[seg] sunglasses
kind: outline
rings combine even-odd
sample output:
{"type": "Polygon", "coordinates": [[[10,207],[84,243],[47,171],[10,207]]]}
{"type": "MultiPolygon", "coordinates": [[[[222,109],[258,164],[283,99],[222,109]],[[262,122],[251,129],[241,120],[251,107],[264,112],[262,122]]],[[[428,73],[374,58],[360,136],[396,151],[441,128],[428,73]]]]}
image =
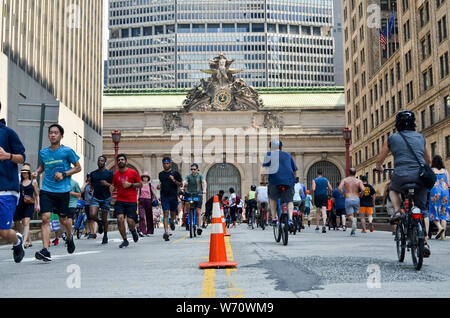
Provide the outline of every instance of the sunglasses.
{"type": "Polygon", "coordinates": [[[191,171],[196,171],[198,169],[191,169],[191,171]]]}

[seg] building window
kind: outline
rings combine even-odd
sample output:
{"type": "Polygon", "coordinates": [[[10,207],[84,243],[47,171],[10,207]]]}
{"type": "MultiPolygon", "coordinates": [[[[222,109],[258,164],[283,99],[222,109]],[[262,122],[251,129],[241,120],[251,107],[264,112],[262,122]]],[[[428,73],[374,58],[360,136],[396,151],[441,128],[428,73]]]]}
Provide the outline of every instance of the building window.
{"type": "Polygon", "coordinates": [[[435,109],[434,105],[432,105],[429,107],[430,121],[430,126],[434,124],[435,122],[435,109]]]}
{"type": "Polygon", "coordinates": [[[398,106],[400,110],[403,106],[402,101],[402,91],[399,91],[397,97],[398,95],[398,106]]]}
{"type": "Polygon", "coordinates": [[[444,109],[445,117],[446,117],[450,116],[450,97],[448,94],[446,97],[445,96],[443,101],[444,103],[444,109]]]}
{"type": "Polygon", "coordinates": [[[446,148],[446,158],[450,158],[450,136],[448,136],[445,138],[446,148]]]}
{"type": "Polygon", "coordinates": [[[401,67],[400,62],[397,62],[396,65],[397,77],[397,81],[400,81],[401,77],[401,67]]]}
{"type": "Polygon", "coordinates": [[[396,109],[395,96],[392,96],[391,100],[392,104],[392,114],[395,114],[396,113],[396,109]]]}
{"type": "Polygon", "coordinates": [[[441,79],[449,75],[449,52],[445,52],[440,58],[440,75],[441,79]]]}
{"type": "Polygon", "coordinates": [[[439,43],[443,42],[447,37],[447,25],[446,16],[443,16],[438,22],[438,33],[439,43]]]}
{"type": "Polygon", "coordinates": [[[413,85],[413,81],[412,81],[407,84],[407,103],[409,104],[414,98],[413,85]]]}
{"type": "Polygon", "coordinates": [[[431,143],[431,156],[434,157],[437,153],[437,147],[436,142],[432,142],[434,143],[431,143]]]}
{"type": "Polygon", "coordinates": [[[421,127],[423,131],[426,127],[426,111],[424,110],[422,111],[421,112],[421,127]]]}

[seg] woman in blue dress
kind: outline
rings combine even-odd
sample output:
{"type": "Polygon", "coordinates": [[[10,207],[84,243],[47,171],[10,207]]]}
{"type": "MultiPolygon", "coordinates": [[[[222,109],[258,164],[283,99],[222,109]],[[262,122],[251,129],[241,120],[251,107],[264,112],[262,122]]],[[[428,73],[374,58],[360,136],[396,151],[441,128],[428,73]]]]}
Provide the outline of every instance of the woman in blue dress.
{"type": "Polygon", "coordinates": [[[439,156],[435,156],[432,161],[432,168],[437,178],[436,182],[434,186],[430,192],[430,200],[429,204],[430,206],[429,213],[430,221],[434,222],[438,228],[438,231],[435,239],[445,239],[445,231],[449,217],[449,180],[450,180],[448,172],[445,168],[442,158],[439,156]]]}

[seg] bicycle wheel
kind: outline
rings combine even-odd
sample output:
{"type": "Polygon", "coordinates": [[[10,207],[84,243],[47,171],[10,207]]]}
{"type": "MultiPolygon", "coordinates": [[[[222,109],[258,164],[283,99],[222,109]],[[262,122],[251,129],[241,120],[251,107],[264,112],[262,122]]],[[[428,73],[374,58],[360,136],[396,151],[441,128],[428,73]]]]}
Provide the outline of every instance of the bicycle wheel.
{"type": "Polygon", "coordinates": [[[298,227],[298,216],[294,216],[293,218],[293,222],[292,233],[293,235],[297,235],[296,234],[298,227]]]}
{"type": "Polygon", "coordinates": [[[406,241],[405,234],[404,236],[403,229],[403,223],[399,222],[397,225],[396,229],[395,238],[397,250],[397,253],[399,262],[403,262],[405,257],[406,241]]]}
{"type": "Polygon", "coordinates": [[[194,234],[194,217],[192,208],[189,212],[189,224],[190,238],[192,238],[194,234]]]}
{"type": "Polygon", "coordinates": [[[281,234],[283,242],[283,246],[284,244],[286,246],[288,243],[289,230],[288,215],[284,214],[283,214],[281,218],[282,222],[281,223],[281,234]]]}
{"type": "Polygon", "coordinates": [[[414,265],[416,270],[420,270],[423,264],[424,246],[423,230],[420,222],[415,221],[413,224],[411,232],[411,254],[413,262],[414,265]]]}
{"type": "Polygon", "coordinates": [[[261,211],[260,216],[260,225],[263,231],[264,229],[265,231],[265,212],[263,211],[261,211]]]}
{"type": "Polygon", "coordinates": [[[280,225],[278,221],[277,224],[273,226],[274,235],[275,239],[275,240],[278,244],[281,240],[281,234],[280,225]]]}
{"type": "Polygon", "coordinates": [[[251,226],[253,230],[255,227],[256,222],[255,215],[255,211],[252,211],[251,214],[251,226]]]}

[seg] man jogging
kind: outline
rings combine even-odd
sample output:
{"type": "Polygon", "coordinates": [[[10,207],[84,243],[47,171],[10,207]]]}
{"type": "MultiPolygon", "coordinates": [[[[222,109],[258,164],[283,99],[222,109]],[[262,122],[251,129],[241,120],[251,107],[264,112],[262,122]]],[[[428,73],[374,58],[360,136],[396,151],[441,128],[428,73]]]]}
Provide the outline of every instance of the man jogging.
{"type": "Polygon", "coordinates": [[[102,244],[108,244],[108,235],[107,237],[108,229],[108,214],[110,211],[111,197],[110,186],[112,185],[113,175],[112,171],[106,169],[106,164],[107,160],[105,156],[101,155],[98,159],[97,163],[98,169],[90,173],[91,180],[91,184],[94,190],[92,199],[90,205],[90,219],[98,223],[99,227],[99,234],[103,234],[101,233],[104,232],[103,237],[102,244]],[[101,221],[99,220],[98,215],[98,210],[101,210],[101,221]]]}
{"type": "Polygon", "coordinates": [[[75,245],[73,241],[72,230],[72,224],[74,216],[69,208],[70,194],[72,190],[71,181],[71,176],[81,171],[80,158],[71,148],[60,144],[64,136],[64,131],[63,127],[57,124],[52,124],[48,130],[48,136],[51,146],[40,151],[39,162],[39,167],[31,176],[35,178],[42,173],[44,174],[40,196],[41,210],[40,214],[42,219],[41,232],[43,245],[43,249],[35,254],[36,259],[45,261],[46,262],[51,261],[51,256],[48,250],[50,241],[50,224],[52,212],[59,216],[61,225],[63,225],[67,232],[67,250],[70,255],[75,251],[75,245]]]}
{"type": "Polygon", "coordinates": [[[162,162],[164,170],[159,173],[159,178],[160,184],[156,187],[160,191],[161,205],[163,210],[164,216],[164,228],[165,232],[163,235],[164,241],[169,241],[169,220],[169,212],[171,215],[171,219],[170,226],[172,231],[176,230],[174,222],[176,218],[178,206],[178,189],[183,186],[182,178],[179,172],[175,171],[171,169],[172,163],[171,158],[165,157],[162,162]]]}
{"type": "Polygon", "coordinates": [[[323,225],[322,229],[322,233],[326,233],[327,211],[328,203],[328,199],[327,190],[333,191],[332,187],[328,180],[323,176],[323,172],[319,169],[317,173],[317,178],[312,181],[312,190],[314,193],[314,203],[316,207],[316,231],[319,231],[320,216],[322,215],[323,225]]]}
{"type": "Polygon", "coordinates": [[[119,154],[116,159],[120,170],[114,173],[113,181],[109,191],[114,192],[117,188],[117,199],[115,203],[115,216],[117,219],[119,230],[123,240],[119,248],[127,247],[129,244],[127,237],[125,225],[125,218],[135,243],[137,243],[139,238],[136,228],[137,218],[137,189],[141,189],[143,185],[140,177],[137,171],[127,167],[127,157],[123,154],[119,154]]]}
{"type": "Polygon", "coordinates": [[[7,127],[4,120],[0,120],[0,237],[13,244],[13,258],[16,263],[20,263],[24,256],[23,238],[21,234],[17,233],[11,229],[13,222],[13,218],[20,195],[20,190],[18,168],[18,164],[24,163],[25,159],[25,149],[17,134],[11,129],[7,127]]]}
{"type": "Polygon", "coordinates": [[[346,214],[349,218],[352,223],[352,227],[351,236],[355,236],[357,225],[357,214],[359,213],[360,205],[360,198],[365,189],[364,185],[361,180],[356,178],[356,171],[353,167],[350,170],[350,176],[342,180],[341,184],[339,185],[339,189],[345,197],[345,202],[346,214]]]}

